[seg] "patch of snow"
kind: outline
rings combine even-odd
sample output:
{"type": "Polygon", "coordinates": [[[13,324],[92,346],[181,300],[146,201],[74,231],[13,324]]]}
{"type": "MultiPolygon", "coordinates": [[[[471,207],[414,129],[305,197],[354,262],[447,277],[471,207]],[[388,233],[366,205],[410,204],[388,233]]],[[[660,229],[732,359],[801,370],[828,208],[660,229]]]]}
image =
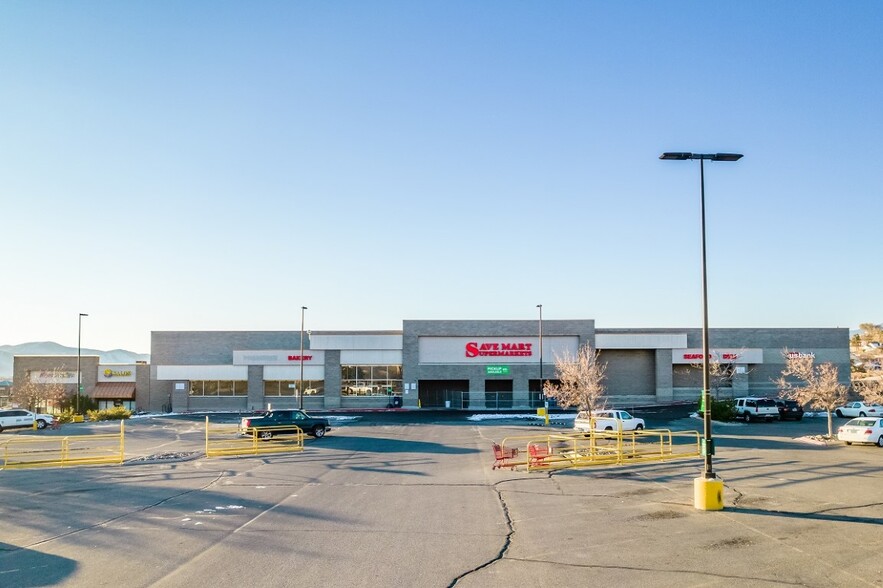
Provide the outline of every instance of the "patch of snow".
{"type": "MultiPolygon", "coordinates": [[[[498,420],[519,419],[544,421],[545,417],[532,413],[510,414],[490,413],[488,414],[478,414],[470,415],[466,420],[473,421],[498,420]]],[[[563,414],[556,414],[550,415],[550,421],[571,421],[575,419],[576,413],[565,413],[563,414]]]]}
{"type": "Polygon", "coordinates": [[[795,440],[798,441],[814,445],[826,446],[835,441],[829,438],[825,435],[810,435],[796,438],[795,440]]]}
{"type": "MultiPolygon", "coordinates": [[[[715,426],[744,426],[745,423],[739,422],[729,422],[717,421],[712,418],[712,422],[713,422],[715,426]]],[[[689,414],[689,417],[697,420],[704,421],[703,416],[696,412],[689,414]]]]}

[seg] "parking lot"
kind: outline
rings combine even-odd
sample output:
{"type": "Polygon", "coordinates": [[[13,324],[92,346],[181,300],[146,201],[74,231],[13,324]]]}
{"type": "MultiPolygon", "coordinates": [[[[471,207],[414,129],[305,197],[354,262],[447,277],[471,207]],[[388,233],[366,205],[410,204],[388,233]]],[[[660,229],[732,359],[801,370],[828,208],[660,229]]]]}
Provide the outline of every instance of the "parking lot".
{"type": "MultiPolygon", "coordinates": [[[[725,511],[706,512],[693,509],[693,480],[702,469],[700,460],[536,473],[492,469],[491,443],[509,436],[539,432],[544,428],[523,419],[469,421],[464,414],[443,412],[345,414],[331,422],[334,429],[323,440],[308,438],[303,454],[211,459],[200,457],[204,437],[202,416],[137,419],[126,423],[126,465],[0,472],[0,498],[4,510],[0,541],[0,586],[178,586],[187,585],[244,586],[331,585],[366,586],[571,586],[588,584],[635,586],[883,586],[881,549],[883,450],[873,446],[816,445],[797,438],[826,432],[826,419],[716,426],[715,468],[725,482],[725,511]]],[[[652,427],[699,429],[702,424],[680,410],[634,411],[652,427]]],[[[65,426],[59,431],[3,433],[57,435],[105,431],[116,423],[65,426]]],[[[213,414],[212,420],[236,419],[213,414]]]]}

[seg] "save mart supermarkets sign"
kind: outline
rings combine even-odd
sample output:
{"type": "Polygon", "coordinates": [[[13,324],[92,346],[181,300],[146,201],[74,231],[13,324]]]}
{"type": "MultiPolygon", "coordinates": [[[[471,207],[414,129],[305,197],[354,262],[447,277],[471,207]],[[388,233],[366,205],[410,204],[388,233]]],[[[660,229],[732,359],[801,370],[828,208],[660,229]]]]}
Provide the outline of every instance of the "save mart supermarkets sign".
{"type": "Polygon", "coordinates": [[[509,375],[510,369],[508,365],[486,365],[486,375],[509,375]]]}

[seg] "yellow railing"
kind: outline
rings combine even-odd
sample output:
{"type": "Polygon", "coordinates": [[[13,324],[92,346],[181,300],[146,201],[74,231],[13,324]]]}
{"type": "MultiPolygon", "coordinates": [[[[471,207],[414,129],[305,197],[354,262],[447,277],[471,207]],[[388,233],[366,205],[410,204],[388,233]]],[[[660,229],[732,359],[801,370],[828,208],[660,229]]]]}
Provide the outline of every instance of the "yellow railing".
{"type": "Polygon", "coordinates": [[[206,416],[205,431],[205,449],[206,457],[215,457],[304,451],[304,433],[300,428],[289,425],[285,426],[251,427],[246,434],[241,434],[237,425],[231,425],[211,424],[206,416]]]}
{"type": "Polygon", "coordinates": [[[85,465],[121,464],[124,459],[124,421],[120,421],[119,433],[109,434],[61,436],[37,436],[24,435],[8,440],[3,446],[2,454],[3,458],[2,469],[13,469],[43,467],[63,467],[85,465]]]}
{"type": "Polygon", "coordinates": [[[601,465],[624,465],[630,463],[695,458],[700,456],[700,437],[698,431],[685,431],[677,432],[662,429],[658,430],[582,432],[510,437],[503,440],[501,447],[507,449],[518,448],[518,459],[509,461],[506,466],[526,466],[527,470],[581,467],[601,465]]]}

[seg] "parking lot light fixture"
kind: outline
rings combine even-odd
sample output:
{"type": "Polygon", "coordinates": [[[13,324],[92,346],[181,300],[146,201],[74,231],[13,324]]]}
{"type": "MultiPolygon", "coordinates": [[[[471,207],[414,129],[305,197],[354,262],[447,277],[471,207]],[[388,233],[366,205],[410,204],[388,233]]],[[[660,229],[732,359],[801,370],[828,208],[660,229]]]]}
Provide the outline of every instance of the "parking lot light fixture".
{"type": "MultiPolygon", "coordinates": [[[[681,161],[698,159],[700,163],[700,198],[701,220],[701,261],[702,307],[703,322],[702,327],[702,343],[703,387],[702,394],[703,416],[703,446],[704,466],[703,477],[705,481],[714,481],[717,477],[713,470],[712,458],[714,450],[711,421],[710,376],[709,362],[710,358],[708,312],[706,240],[704,165],[705,160],[729,162],[739,161],[744,155],[735,153],[721,153],[703,154],[688,152],[664,152],[659,158],[663,160],[681,161]]],[[[696,508],[702,508],[706,510],[718,510],[722,508],[722,483],[705,484],[702,491],[698,479],[694,499],[696,508]],[[718,496],[709,500],[707,494],[709,487],[712,492],[718,492],[718,496]]]]}
{"type": "Polygon", "coordinates": [[[81,344],[82,322],[82,318],[90,315],[83,313],[79,313],[78,320],[78,342],[77,365],[77,386],[75,396],[76,414],[80,414],[79,409],[79,399],[82,387],[81,382],[81,344]]]}
{"type": "Polygon", "coordinates": [[[543,305],[541,304],[536,305],[539,310],[539,374],[540,394],[540,398],[544,400],[544,405],[548,410],[548,402],[545,397],[543,386],[543,320],[542,311],[543,305]]]}
{"type": "Polygon", "coordinates": [[[307,307],[303,306],[301,308],[301,320],[300,347],[300,371],[299,394],[299,408],[303,411],[304,403],[303,405],[304,387],[304,313],[307,307]]]}

